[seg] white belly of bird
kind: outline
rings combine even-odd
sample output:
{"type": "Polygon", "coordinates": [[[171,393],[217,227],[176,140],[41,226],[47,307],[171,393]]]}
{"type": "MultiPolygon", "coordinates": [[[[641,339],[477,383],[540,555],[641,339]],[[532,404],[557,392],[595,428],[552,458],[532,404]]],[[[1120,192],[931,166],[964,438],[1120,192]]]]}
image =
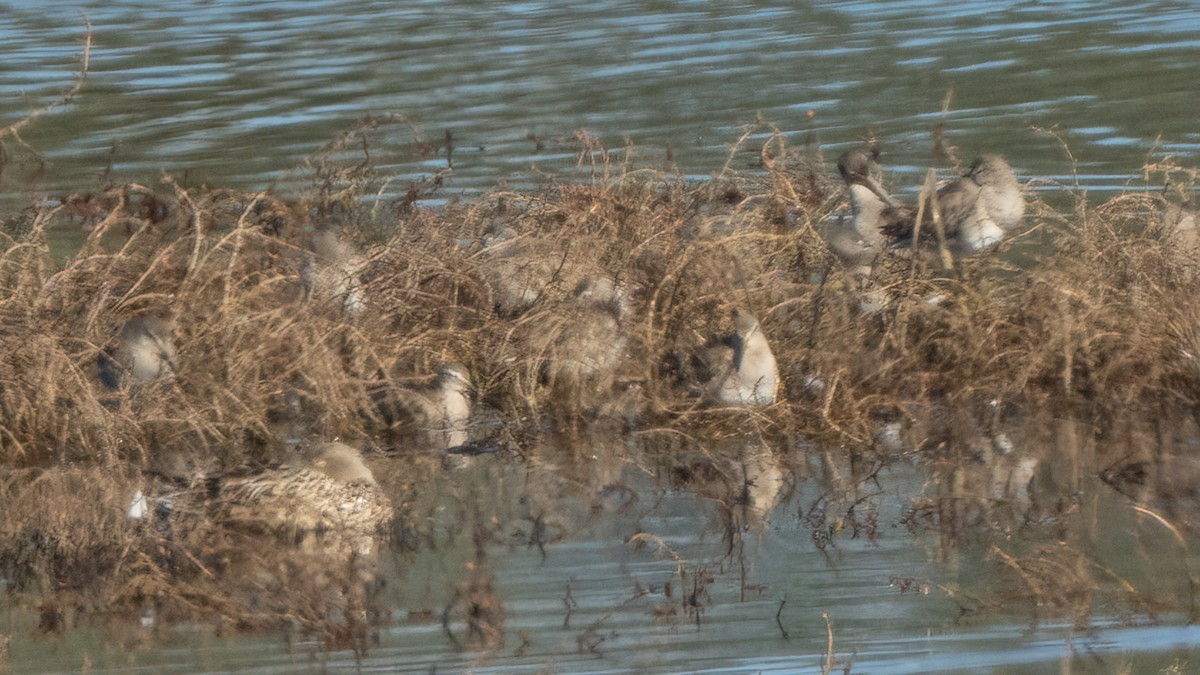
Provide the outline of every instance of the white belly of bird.
{"type": "Polygon", "coordinates": [[[966,255],[982,252],[995,246],[1003,240],[1005,232],[988,213],[981,202],[977,208],[974,222],[960,231],[958,245],[960,253],[966,255]]]}
{"type": "Polygon", "coordinates": [[[719,402],[729,405],[770,405],[774,400],[777,378],[777,368],[775,358],[769,349],[748,349],[739,368],[731,372],[718,391],[717,398],[719,402]]]}

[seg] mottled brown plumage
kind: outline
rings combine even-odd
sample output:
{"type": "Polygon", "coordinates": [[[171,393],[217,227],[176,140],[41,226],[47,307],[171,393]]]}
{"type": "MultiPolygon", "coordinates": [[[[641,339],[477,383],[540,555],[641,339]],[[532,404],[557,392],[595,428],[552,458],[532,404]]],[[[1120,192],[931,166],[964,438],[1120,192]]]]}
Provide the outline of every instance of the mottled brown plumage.
{"type": "Polygon", "coordinates": [[[384,532],[394,516],[391,502],[379,488],[357,450],[341,443],[323,443],[316,448],[302,465],[273,468],[209,476],[205,481],[206,495],[204,500],[206,516],[222,526],[256,534],[268,534],[306,548],[318,547],[348,553],[369,554],[375,552],[379,535],[384,532]]]}

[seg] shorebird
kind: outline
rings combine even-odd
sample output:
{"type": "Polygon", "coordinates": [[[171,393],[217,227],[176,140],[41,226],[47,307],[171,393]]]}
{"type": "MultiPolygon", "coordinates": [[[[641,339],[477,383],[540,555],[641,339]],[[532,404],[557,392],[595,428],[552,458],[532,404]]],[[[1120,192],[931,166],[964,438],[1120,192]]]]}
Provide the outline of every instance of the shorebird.
{"type": "Polygon", "coordinates": [[[305,259],[301,273],[308,291],[316,298],[330,298],[340,302],[344,314],[349,317],[359,316],[365,309],[365,297],[358,276],[366,266],[366,261],[351,244],[340,239],[333,230],[318,230],[312,234],[312,246],[315,260],[305,259]]]}
{"type": "Polygon", "coordinates": [[[376,390],[374,395],[381,413],[393,436],[400,438],[422,437],[448,451],[468,443],[468,426],[471,414],[471,381],[466,367],[459,363],[451,362],[441,365],[434,386],[414,389],[396,387],[388,384],[376,390]]]}
{"type": "MultiPolygon", "coordinates": [[[[1020,184],[1011,166],[999,155],[983,155],[974,161],[966,174],[946,184],[938,190],[936,198],[948,249],[956,256],[967,256],[987,251],[999,244],[1024,216],[1025,203],[1020,184]]],[[[887,234],[900,240],[911,239],[915,220],[911,219],[889,224],[887,234]]],[[[936,237],[931,214],[922,224],[921,239],[936,237]]]]}
{"type": "Polygon", "coordinates": [[[851,207],[851,218],[832,225],[825,231],[825,238],[830,249],[852,273],[859,277],[868,277],[876,258],[887,248],[889,241],[885,233],[886,229],[905,219],[908,210],[885,191],[870,175],[872,161],[865,152],[855,149],[843,152],[838,161],[839,171],[846,185],[851,207]]]}
{"type": "Polygon", "coordinates": [[[540,242],[529,235],[521,235],[509,227],[492,227],[483,237],[483,248],[480,255],[484,263],[484,271],[492,287],[496,313],[508,315],[519,314],[532,306],[541,298],[552,281],[561,270],[565,256],[554,256],[543,250],[540,242]]]}
{"type": "Polygon", "coordinates": [[[140,382],[147,382],[175,375],[177,368],[177,353],[173,338],[173,320],[164,317],[147,315],[133,318],[125,323],[120,337],[116,344],[102,352],[98,357],[99,375],[101,382],[110,389],[118,389],[122,383],[131,379],[140,382]]]}
{"type": "Polygon", "coordinates": [[[1183,207],[1173,204],[1168,204],[1160,217],[1159,232],[1169,260],[1181,266],[1194,269],[1200,262],[1200,226],[1195,213],[1183,207]]]}
{"type": "Polygon", "coordinates": [[[710,403],[732,406],[749,406],[768,405],[774,402],[778,378],[777,363],[757,318],[738,308],[734,313],[734,333],[725,338],[718,344],[708,347],[702,352],[701,357],[711,375],[706,388],[706,397],[710,403]]]}
{"type": "Polygon", "coordinates": [[[256,534],[272,534],[284,541],[322,550],[367,555],[376,551],[378,537],[384,532],[394,516],[393,505],[376,483],[374,476],[357,449],[338,442],[321,443],[296,465],[208,476],[204,481],[204,511],[212,521],[224,527],[256,534]]]}
{"type": "Polygon", "coordinates": [[[557,308],[542,321],[531,324],[530,348],[542,364],[541,373],[555,400],[566,404],[570,408],[588,406],[610,394],[614,373],[625,353],[627,339],[624,333],[623,321],[629,310],[629,303],[625,291],[609,277],[584,277],[577,285],[571,298],[557,308]]]}
{"type": "Polygon", "coordinates": [[[968,174],[981,188],[980,198],[989,217],[1000,227],[1006,231],[1016,226],[1022,219],[1025,209],[1025,202],[1021,187],[1016,175],[1010,164],[1003,157],[996,155],[984,155],[975,160],[968,174]]]}

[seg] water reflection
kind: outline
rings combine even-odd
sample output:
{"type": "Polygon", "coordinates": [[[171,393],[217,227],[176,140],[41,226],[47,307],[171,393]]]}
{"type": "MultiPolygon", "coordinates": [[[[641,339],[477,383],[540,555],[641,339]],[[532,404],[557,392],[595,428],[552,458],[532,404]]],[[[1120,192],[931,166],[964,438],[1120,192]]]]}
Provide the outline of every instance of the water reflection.
{"type": "MultiPolygon", "coordinates": [[[[377,639],[360,662],[366,668],[506,670],[554,665],[559,672],[701,668],[819,673],[826,656],[825,611],[832,622],[835,664],[876,672],[1042,672],[1063,659],[1100,659],[1106,663],[1161,663],[1174,644],[1195,645],[1195,636],[1185,628],[1152,627],[1188,607],[1190,567],[1174,512],[1131,509],[1125,496],[1073,466],[1091,456],[1125,453],[1136,434],[1101,439],[1065,421],[1039,432],[1005,433],[1011,447],[989,436],[999,455],[983,460],[984,441],[960,448],[962,462],[950,461],[956,441],[923,452],[933,463],[921,469],[875,461],[869,452],[836,452],[752,434],[725,438],[684,438],[675,433],[562,437],[525,450],[526,459],[500,454],[479,457],[468,467],[450,472],[434,458],[416,465],[380,460],[373,469],[411,515],[396,529],[396,552],[383,566],[387,582],[373,601],[385,610],[377,639]],[[1065,638],[1081,624],[1046,621],[1062,613],[1092,628],[1094,637],[1065,638]],[[1143,628],[1123,629],[1094,617],[1097,610],[1143,628]],[[904,523],[919,532],[914,544],[899,526],[904,523]],[[1078,639],[1087,643],[1087,657],[1069,645],[1078,639]]],[[[178,652],[159,646],[183,643],[215,668],[256,662],[262,671],[354,667],[349,653],[320,654],[316,644],[217,640],[176,628],[132,624],[125,638],[89,642],[87,627],[69,631],[58,649],[66,661],[85,653],[99,673],[128,662],[178,668],[178,652]],[[141,644],[132,656],[114,651],[121,645],[141,644]]],[[[32,665],[31,643],[15,641],[10,660],[32,665]]],[[[1148,491],[1147,506],[1163,492],[1148,491]]]]}
{"type": "MultiPolygon", "coordinates": [[[[435,457],[381,458],[375,471],[402,509],[382,585],[366,601],[323,587],[307,612],[369,618],[367,669],[531,669],[552,666],[562,671],[678,669],[820,671],[828,636],[820,612],[830,614],[837,663],[876,672],[1045,668],[1071,658],[1076,628],[1101,628],[1093,653],[1155,649],[1156,668],[1171,643],[1194,652],[1195,632],[1181,627],[1114,629],[1105,616],[1126,624],[1179,623],[1195,613],[1194,422],[1171,420],[1153,428],[1113,419],[1095,429],[1075,422],[1070,411],[1010,411],[993,391],[932,406],[879,410],[871,427],[829,439],[771,438],[750,415],[705,412],[717,432],[706,438],[689,429],[637,429],[519,443],[450,472],[435,457]]],[[[945,119],[953,142],[972,151],[1004,151],[1022,174],[1065,183],[1070,172],[1054,139],[1027,129],[1031,124],[1070,130],[1086,185],[1119,188],[1134,172],[1160,130],[1164,150],[1195,154],[1194,97],[1183,86],[1197,50],[1195,10],[1170,3],[1027,3],[998,10],[993,3],[829,3],[707,7],[603,2],[581,9],[534,2],[493,7],[478,3],[241,4],[88,3],[97,38],[94,69],[78,101],[47,116],[22,137],[49,162],[15,143],[0,185],[6,192],[91,190],[100,181],[152,178],[164,166],[186,183],[302,188],[312,172],[283,173],[365,111],[401,110],[370,137],[372,163],[402,193],[407,182],[433,173],[442,198],[507,182],[526,184],[588,174],[599,147],[571,130],[588,126],[614,148],[628,135],[633,164],[690,174],[722,166],[740,122],[760,110],[793,137],[842,145],[874,131],[884,141],[902,193],[925,164],[941,97],[953,86],[956,103],[945,119]]],[[[171,641],[186,642],[217,668],[354,668],[350,655],[323,654],[317,646],[192,638],[152,616],[149,626],[121,624],[134,636],[95,642],[13,640],[10,658],[21,670],[52,669],[119,669],[133,662],[149,668],[188,670],[171,641]],[[39,661],[46,644],[56,645],[62,660],[39,661]],[[119,656],[113,644],[147,650],[119,656]]],[[[0,23],[9,56],[0,66],[0,111],[11,121],[70,81],[76,18],[4,3],[0,23]]],[[[160,205],[144,187],[84,194],[68,202],[72,225],[99,228],[123,198],[150,224],[161,220],[160,205]]],[[[2,630],[18,637],[72,622],[71,610],[48,606],[31,623],[2,630]]],[[[742,223],[715,201],[702,207],[701,239],[742,223]]],[[[249,215],[262,225],[296,226],[297,215],[271,197],[249,215]]],[[[812,375],[793,398],[822,399],[827,386],[812,375]]],[[[519,284],[500,309],[530,301],[530,284],[519,284]]],[[[212,207],[223,229],[244,210],[212,207]]],[[[532,389],[543,368],[535,363],[524,374],[532,389]]],[[[285,285],[298,286],[303,271],[287,270],[285,285]]],[[[29,554],[62,542],[28,541],[29,554]]],[[[501,250],[482,251],[503,267],[501,250]]]]}
{"type": "MultiPolygon", "coordinates": [[[[506,647],[487,656],[437,657],[441,666],[529,667],[552,659],[565,672],[589,672],[600,666],[638,669],[695,667],[820,672],[825,634],[816,609],[833,615],[836,662],[877,672],[924,672],[1003,668],[1034,672],[1072,654],[1060,637],[1070,626],[1040,622],[1039,615],[1084,606],[1080,619],[1091,625],[1097,592],[1126,608],[1125,621],[1161,620],[1162,593],[1179,591],[1176,561],[1148,553],[1164,533],[1131,524],[1136,514],[1113,499],[1115,493],[1070,465],[1119,450],[1096,445],[1067,421],[1038,433],[1005,425],[1014,415],[1007,411],[989,434],[976,427],[921,453],[934,463],[919,472],[874,461],[868,454],[832,452],[752,436],[701,440],[662,434],[642,443],[616,437],[562,439],[537,449],[533,465],[472,467],[489,487],[462,487],[493,509],[475,517],[506,540],[507,554],[490,556],[489,592],[505,606],[506,647]],[[898,523],[914,523],[923,504],[934,505],[926,542],[949,567],[932,566],[921,550],[895,536],[898,523]],[[977,620],[998,613],[1023,621],[1010,634],[1001,629],[979,632],[977,620]],[[1008,652],[1033,625],[1046,640],[1031,651],[1008,652]],[[925,635],[921,643],[890,637],[925,635]],[[1146,551],[1130,560],[1121,551],[1146,551]],[[892,628],[880,636],[881,620],[892,628]]],[[[1126,636],[1105,640],[1100,651],[1133,652],[1126,636]]],[[[458,588],[478,582],[473,562],[463,567],[458,588]]],[[[411,638],[421,619],[410,613],[412,623],[397,630],[411,638]]],[[[995,415],[996,406],[983,404],[980,415],[995,415]]],[[[387,661],[386,637],[377,658],[387,661]]]]}

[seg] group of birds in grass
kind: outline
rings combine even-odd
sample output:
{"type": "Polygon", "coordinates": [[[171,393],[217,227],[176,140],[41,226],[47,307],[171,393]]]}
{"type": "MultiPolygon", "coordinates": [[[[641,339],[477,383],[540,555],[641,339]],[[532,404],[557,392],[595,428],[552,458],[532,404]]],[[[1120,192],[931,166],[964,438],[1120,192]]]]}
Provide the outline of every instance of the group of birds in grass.
{"type": "Polygon", "coordinates": [[[918,223],[914,211],[886,192],[872,176],[873,163],[868,153],[853,148],[842,154],[838,162],[839,171],[845,183],[851,207],[851,217],[830,227],[826,234],[829,247],[857,277],[869,276],[874,263],[891,248],[909,246],[926,249],[938,244],[943,245],[956,258],[989,251],[1011,234],[1024,215],[1025,202],[1021,186],[1011,166],[999,155],[984,155],[976,160],[964,175],[940,186],[918,223]]]}
{"type": "MultiPolygon", "coordinates": [[[[875,163],[868,153],[854,148],[842,154],[837,163],[850,203],[850,214],[831,224],[824,234],[829,248],[856,279],[866,279],[879,258],[896,249],[930,250],[935,245],[959,257],[992,250],[1020,223],[1025,207],[1021,186],[1009,164],[1001,156],[983,155],[961,176],[942,185],[918,223],[914,210],[886,192],[874,176],[875,163]]],[[[363,551],[391,517],[392,507],[357,450],[337,442],[312,447],[296,464],[206,478],[206,515],[242,529],[339,531],[351,550],[363,551]]],[[[627,345],[622,324],[630,310],[628,291],[607,276],[582,277],[554,329],[538,331],[528,339],[536,351],[554,355],[540,377],[551,388],[558,382],[571,382],[577,390],[606,390],[627,345]]],[[[712,406],[751,407],[773,404],[779,382],[778,366],[759,319],[740,308],[733,313],[733,332],[698,349],[689,359],[700,366],[699,395],[712,406]]],[[[468,444],[472,383],[463,364],[444,363],[434,385],[420,390],[383,383],[372,392],[382,417],[399,433],[426,434],[426,439],[448,451],[468,444]]],[[[114,345],[100,356],[101,381],[111,388],[173,376],[178,368],[171,320],[161,316],[140,316],[127,321],[114,345]]],[[[555,273],[556,261],[543,258],[512,230],[502,227],[485,235],[483,254],[492,273],[497,312],[518,314],[539,299],[543,273],[555,273]]],[[[328,230],[313,234],[313,256],[305,262],[301,275],[308,292],[336,299],[347,317],[359,315],[367,305],[358,277],[365,264],[362,256],[328,230]]]]}

